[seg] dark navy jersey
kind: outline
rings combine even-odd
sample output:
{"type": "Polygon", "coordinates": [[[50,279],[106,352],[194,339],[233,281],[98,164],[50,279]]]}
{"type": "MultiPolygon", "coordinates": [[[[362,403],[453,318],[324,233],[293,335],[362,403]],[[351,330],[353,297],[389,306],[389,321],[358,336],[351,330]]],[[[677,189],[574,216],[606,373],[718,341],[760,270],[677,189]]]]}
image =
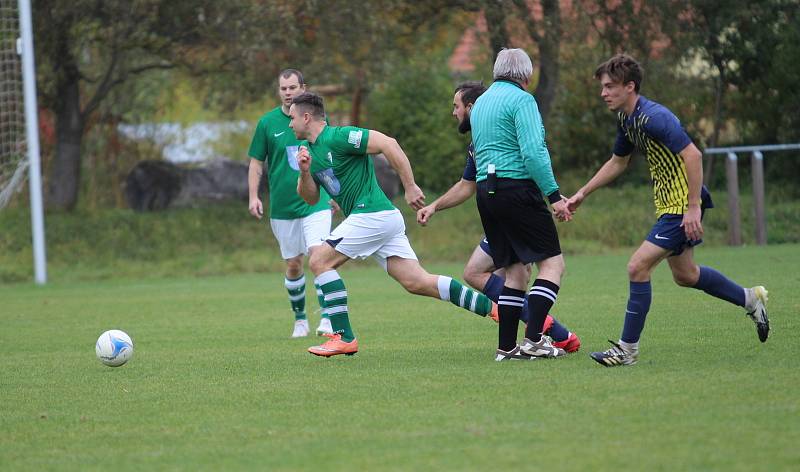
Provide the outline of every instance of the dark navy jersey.
{"type": "Polygon", "coordinates": [[[474,147],[471,141],[467,148],[466,164],[464,170],[462,177],[463,180],[472,181],[476,181],[477,171],[475,161],[475,156],[474,147]]]}
{"type": "Polygon", "coordinates": [[[612,153],[622,157],[630,155],[635,147],[645,154],[653,183],[654,198],[657,214],[685,214],[688,202],[688,184],[685,165],[679,153],[692,142],[676,116],[664,106],[640,96],[630,117],[622,112],[618,112],[618,132],[612,153]]]}

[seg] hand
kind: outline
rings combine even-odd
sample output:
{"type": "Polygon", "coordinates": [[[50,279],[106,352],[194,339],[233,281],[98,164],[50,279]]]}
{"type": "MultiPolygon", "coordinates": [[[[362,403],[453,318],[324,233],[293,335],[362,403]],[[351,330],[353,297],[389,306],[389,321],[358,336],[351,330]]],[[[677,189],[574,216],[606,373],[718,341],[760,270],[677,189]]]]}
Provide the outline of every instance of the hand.
{"type": "Polygon", "coordinates": [[[559,201],[552,205],[553,213],[559,219],[557,220],[564,222],[572,220],[572,213],[568,207],[568,200],[562,196],[562,200],[559,201]]]}
{"type": "Polygon", "coordinates": [[[261,219],[263,215],[263,208],[261,200],[256,198],[250,200],[249,206],[249,210],[250,214],[258,219],[261,219]]]}
{"type": "Polygon", "coordinates": [[[421,189],[414,183],[405,190],[405,197],[406,201],[414,210],[418,210],[424,207],[425,201],[425,196],[421,189]]]}
{"type": "Polygon", "coordinates": [[[297,155],[297,160],[300,171],[305,173],[309,172],[312,158],[308,150],[305,146],[300,146],[297,155]]]}
{"type": "Polygon", "coordinates": [[[583,201],[585,197],[584,193],[580,190],[574,194],[571,198],[567,199],[567,207],[571,213],[575,213],[583,201]]]}
{"type": "Polygon", "coordinates": [[[331,199],[328,202],[332,212],[332,214],[336,214],[339,211],[341,211],[341,207],[337,204],[335,200],[331,199]]]}
{"type": "Polygon", "coordinates": [[[688,206],[686,213],[684,213],[681,225],[684,229],[687,239],[692,241],[696,241],[701,239],[703,235],[703,230],[701,220],[701,207],[697,204],[688,206]]]}
{"type": "Polygon", "coordinates": [[[418,210],[416,215],[417,221],[420,225],[425,226],[436,211],[433,205],[428,205],[418,210]]]}

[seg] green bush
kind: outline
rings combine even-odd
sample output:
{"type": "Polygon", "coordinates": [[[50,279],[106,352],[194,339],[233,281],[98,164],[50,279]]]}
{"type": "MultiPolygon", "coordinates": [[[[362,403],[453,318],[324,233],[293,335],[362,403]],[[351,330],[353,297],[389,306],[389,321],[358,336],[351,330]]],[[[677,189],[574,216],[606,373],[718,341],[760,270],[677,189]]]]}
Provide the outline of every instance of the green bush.
{"type": "Polygon", "coordinates": [[[457,132],[457,122],[452,115],[452,100],[455,83],[450,77],[446,56],[438,54],[425,57],[414,57],[404,66],[392,72],[389,80],[372,92],[368,100],[369,116],[367,126],[380,131],[396,139],[409,157],[417,183],[426,191],[442,192],[458,180],[463,170],[466,147],[469,141],[457,132]]]}

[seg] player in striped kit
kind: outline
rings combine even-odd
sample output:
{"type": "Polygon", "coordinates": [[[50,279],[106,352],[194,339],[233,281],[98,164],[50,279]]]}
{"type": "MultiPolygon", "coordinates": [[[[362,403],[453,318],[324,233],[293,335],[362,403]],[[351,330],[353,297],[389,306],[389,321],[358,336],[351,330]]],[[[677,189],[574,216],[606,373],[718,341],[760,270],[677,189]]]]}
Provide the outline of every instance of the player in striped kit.
{"type": "Polygon", "coordinates": [[[701,290],[715,297],[745,308],[747,314],[755,323],[760,341],[765,342],[770,331],[766,308],[767,290],[762,286],[744,288],[712,268],[697,265],[693,258],[693,247],[701,243],[703,234],[702,217],[705,209],[713,207],[709,193],[702,184],[702,155],[671,110],[638,94],[644,74],[640,66],[631,56],[619,54],[600,65],[594,74],[602,86],[601,96],[610,110],[618,112],[618,130],[612,156],[585,185],[567,203],[572,212],[595,190],[611,182],[625,170],[635,146],[646,156],[652,178],[657,221],[644,241],[628,262],[629,295],[621,338],[609,350],[589,354],[596,361],[606,367],[636,364],[639,353],[639,340],[652,299],[651,272],[666,258],[677,285],[701,290]]]}

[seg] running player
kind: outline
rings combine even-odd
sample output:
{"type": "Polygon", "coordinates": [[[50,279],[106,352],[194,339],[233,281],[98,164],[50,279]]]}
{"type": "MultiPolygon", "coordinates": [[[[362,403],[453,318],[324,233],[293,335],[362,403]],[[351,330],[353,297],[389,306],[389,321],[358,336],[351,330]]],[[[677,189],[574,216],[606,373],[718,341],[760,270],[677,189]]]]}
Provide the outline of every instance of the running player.
{"type": "Polygon", "coordinates": [[[644,241],[628,262],[629,296],[621,339],[608,350],[589,354],[596,361],[606,367],[636,364],[639,353],[639,340],[652,299],[651,272],[666,258],[674,279],[679,286],[699,289],[713,296],[745,308],[747,314],[755,323],[760,341],[765,342],[770,331],[766,308],[767,290],[762,286],[743,288],[712,268],[697,265],[693,258],[693,247],[702,242],[703,230],[701,221],[705,209],[713,207],[708,191],[702,185],[702,155],[685,131],[676,116],[667,108],[638,94],[644,74],[639,64],[631,56],[619,54],[600,65],[593,76],[601,83],[601,96],[610,110],[618,112],[618,130],[612,156],[578,192],[568,200],[568,207],[573,211],[595,190],[611,182],[626,169],[634,146],[646,155],[653,184],[657,221],[644,241]]]}
{"type": "Polygon", "coordinates": [[[298,139],[303,139],[298,156],[300,174],[296,191],[311,205],[320,199],[320,188],[324,187],[341,208],[346,219],[325,238],[325,243],[310,256],[310,266],[325,297],[325,311],[329,315],[333,329],[329,342],[308,348],[311,354],[328,357],[341,354],[352,355],[359,350],[358,342],[349,323],[347,293],[344,283],[336,269],[349,260],[374,256],[390,275],[411,293],[445,300],[482,316],[497,317],[492,301],[482,294],[466,287],[450,277],[430,274],[420,265],[406,235],[403,217],[379,187],[369,154],[382,153],[397,172],[405,190],[405,201],[417,211],[424,205],[424,194],[415,182],[409,161],[396,140],[377,131],[354,127],[327,127],[323,99],[314,93],[304,93],[294,99],[290,111],[290,125],[298,139]]]}

